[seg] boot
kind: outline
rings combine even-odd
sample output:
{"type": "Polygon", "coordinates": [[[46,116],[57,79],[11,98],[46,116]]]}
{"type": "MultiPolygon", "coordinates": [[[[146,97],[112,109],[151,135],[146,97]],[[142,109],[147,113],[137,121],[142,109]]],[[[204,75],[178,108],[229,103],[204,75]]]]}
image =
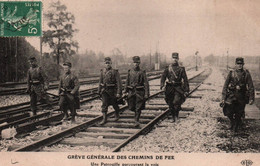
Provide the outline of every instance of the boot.
{"type": "Polygon", "coordinates": [[[135,115],[135,122],[134,127],[136,127],[140,126],[139,120],[141,112],[136,112],[135,115]]]}
{"type": "Polygon", "coordinates": [[[233,130],[234,126],[234,120],[232,121],[230,121],[230,128],[228,129],[233,130]]]}
{"type": "Polygon", "coordinates": [[[71,122],[74,123],[75,123],[75,116],[74,114],[71,118],[71,122]]]}
{"type": "Polygon", "coordinates": [[[172,121],[172,123],[176,122],[177,118],[175,115],[175,112],[173,111],[171,111],[172,119],[171,123],[172,121]]]}
{"type": "Polygon", "coordinates": [[[115,111],[115,117],[114,121],[118,121],[119,119],[119,112],[117,111],[115,111]]]}
{"type": "Polygon", "coordinates": [[[235,123],[233,129],[234,132],[238,132],[238,129],[239,125],[238,121],[235,121],[235,123]]]}
{"type": "Polygon", "coordinates": [[[229,116],[228,118],[230,119],[230,128],[228,129],[233,130],[234,128],[234,124],[235,122],[233,116],[229,116]]]}
{"type": "Polygon", "coordinates": [[[175,122],[178,122],[179,120],[179,113],[178,109],[175,113],[175,122]]]}
{"type": "Polygon", "coordinates": [[[68,113],[66,112],[64,112],[64,116],[62,120],[63,121],[67,121],[69,117],[68,113]]]}
{"type": "Polygon", "coordinates": [[[36,110],[31,111],[33,112],[33,116],[37,115],[36,110]]]}
{"type": "Polygon", "coordinates": [[[98,124],[103,125],[107,122],[107,112],[103,112],[103,120],[98,124]]]}

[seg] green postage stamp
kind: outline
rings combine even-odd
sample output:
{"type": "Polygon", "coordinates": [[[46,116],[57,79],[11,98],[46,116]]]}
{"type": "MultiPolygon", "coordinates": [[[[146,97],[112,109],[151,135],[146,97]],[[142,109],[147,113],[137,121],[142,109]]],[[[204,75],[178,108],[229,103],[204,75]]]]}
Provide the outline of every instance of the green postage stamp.
{"type": "Polygon", "coordinates": [[[42,34],[42,2],[38,1],[0,1],[0,37],[24,36],[41,36],[42,34]]]}

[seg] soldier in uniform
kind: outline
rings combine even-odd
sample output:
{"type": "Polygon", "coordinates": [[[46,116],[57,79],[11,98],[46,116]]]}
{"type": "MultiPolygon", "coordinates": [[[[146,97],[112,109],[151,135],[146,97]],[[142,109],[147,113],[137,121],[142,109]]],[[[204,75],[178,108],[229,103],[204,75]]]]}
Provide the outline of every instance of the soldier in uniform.
{"type": "Polygon", "coordinates": [[[245,105],[248,104],[253,104],[254,100],[254,88],[252,79],[250,74],[248,70],[243,68],[244,64],[244,59],[241,57],[237,57],[239,58],[236,58],[235,66],[236,65],[235,69],[230,71],[227,77],[223,88],[222,95],[222,104],[224,105],[223,112],[224,110],[224,115],[228,117],[230,119],[231,125],[230,129],[235,130],[233,131],[238,131],[238,128],[241,124],[241,119],[245,114],[245,105]]]}
{"type": "Polygon", "coordinates": [[[107,114],[108,108],[111,104],[112,105],[115,111],[115,117],[114,121],[117,121],[119,118],[119,107],[117,101],[117,99],[121,97],[122,95],[122,85],[120,75],[117,69],[113,69],[111,65],[112,65],[112,62],[110,57],[106,57],[104,61],[105,63],[105,69],[101,69],[100,72],[100,76],[98,90],[98,94],[101,96],[102,100],[102,104],[101,108],[102,108],[103,119],[100,124],[101,125],[105,124],[107,121],[107,114]]]}
{"type": "Polygon", "coordinates": [[[46,93],[49,87],[49,82],[47,77],[42,68],[37,65],[37,61],[35,57],[30,57],[29,60],[30,66],[31,66],[27,73],[27,88],[26,92],[30,94],[30,106],[34,116],[35,114],[36,116],[37,106],[37,101],[44,102],[49,105],[49,109],[53,108],[52,107],[49,96],[46,93]]]}
{"type": "Polygon", "coordinates": [[[128,69],[128,74],[126,80],[124,94],[126,94],[128,98],[128,106],[131,111],[135,112],[135,125],[136,127],[140,125],[139,120],[141,113],[141,109],[142,111],[145,107],[145,103],[149,96],[149,84],[147,79],[145,70],[142,70],[140,67],[140,57],[138,56],[134,56],[133,59],[134,68],[129,70],[128,69]]]}
{"type": "Polygon", "coordinates": [[[171,113],[173,119],[172,123],[177,121],[179,116],[179,112],[181,109],[181,105],[185,100],[189,92],[189,85],[185,69],[184,67],[179,66],[178,59],[179,61],[179,54],[177,53],[172,53],[172,64],[166,67],[161,77],[161,84],[160,88],[165,90],[165,100],[168,105],[169,105],[169,109],[171,113]],[[165,80],[166,81],[166,86],[164,89],[165,84],[165,80]],[[165,79],[168,78],[168,81],[165,79]]]}
{"type": "Polygon", "coordinates": [[[68,109],[70,109],[71,115],[71,121],[74,122],[75,122],[76,110],[76,100],[79,96],[79,88],[80,86],[79,81],[76,75],[74,75],[71,71],[72,64],[70,62],[66,62],[63,64],[64,70],[64,74],[60,79],[58,91],[60,96],[59,104],[60,108],[64,113],[64,117],[63,120],[67,120],[69,116],[68,113],[68,109]]]}

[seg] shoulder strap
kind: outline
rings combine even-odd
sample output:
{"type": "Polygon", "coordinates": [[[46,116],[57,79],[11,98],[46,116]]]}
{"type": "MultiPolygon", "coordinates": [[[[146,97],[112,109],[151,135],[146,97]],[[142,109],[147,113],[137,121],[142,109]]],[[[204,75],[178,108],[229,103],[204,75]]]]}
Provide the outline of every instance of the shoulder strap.
{"type": "Polygon", "coordinates": [[[129,68],[128,73],[127,78],[128,76],[127,80],[128,78],[128,86],[130,82],[129,78],[130,80],[130,72],[131,70],[129,68]]]}
{"type": "Polygon", "coordinates": [[[176,80],[178,78],[171,65],[170,64],[168,68],[169,72],[172,72],[176,80]]]}
{"type": "Polygon", "coordinates": [[[101,83],[103,83],[103,69],[100,70],[101,83]]]}

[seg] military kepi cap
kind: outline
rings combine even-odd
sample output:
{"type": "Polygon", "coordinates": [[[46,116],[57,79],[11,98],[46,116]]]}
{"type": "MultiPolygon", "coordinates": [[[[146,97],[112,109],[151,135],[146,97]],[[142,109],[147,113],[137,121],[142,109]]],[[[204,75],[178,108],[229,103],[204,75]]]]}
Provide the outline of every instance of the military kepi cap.
{"type": "Polygon", "coordinates": [[[72,66],[71,62],[67,62],[69,61],[65,62],[64,61],[63,66],[67,66],[72,67],[72,66]]]}
{"type": "Polygon", "coordinates": [[[237,57],[236,60],[236,64],[244,64],[244,59],[241,57],[237,57]]]}
{"type": "Polygon", "coordinates": [[[140,63],[140,57],[139,56],[135,56],[132,58],[134,63],[140,63]]]}
{"type": "Polygon", "coordinates": [[[36,58],[34,56],[30,56],[32,57],[29,57],[29,61],[36,61],[36,58]]]}
{"type": "Polygon", "coordinates": [[[172,58],[176,58],[179,59],[179,54],[177,52],[173,52],[175,53],[172,53],[172,58]]]}
{"type": "Polygon", "coordinates": [[[111,58],[109,57],[105,57],[104,62],[111,62],[111,58]]]}

